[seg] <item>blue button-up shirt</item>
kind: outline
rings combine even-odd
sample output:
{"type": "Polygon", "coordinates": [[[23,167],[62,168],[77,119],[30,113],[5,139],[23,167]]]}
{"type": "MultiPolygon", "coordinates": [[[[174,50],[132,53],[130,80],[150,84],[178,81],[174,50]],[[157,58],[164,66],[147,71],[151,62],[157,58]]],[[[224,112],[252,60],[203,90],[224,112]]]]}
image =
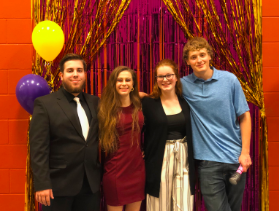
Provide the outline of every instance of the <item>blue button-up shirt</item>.
{"type": "Polygon", "coordinates": [[[249,110],[247,102],[241,86],[236,76],[230,72],[217,70],[218,69],[213,68],[213,76],[206,81],[197,77],[193,74],[183,77],[181,80],[183,88],[183,96],[189,104],[191,108],[191,115],[193,136],[194,158],[196,159],[213,161],[227,163],[238,163],[238,158],[240,155],[242,147],[241,134],[238,117],[249,110]]]}

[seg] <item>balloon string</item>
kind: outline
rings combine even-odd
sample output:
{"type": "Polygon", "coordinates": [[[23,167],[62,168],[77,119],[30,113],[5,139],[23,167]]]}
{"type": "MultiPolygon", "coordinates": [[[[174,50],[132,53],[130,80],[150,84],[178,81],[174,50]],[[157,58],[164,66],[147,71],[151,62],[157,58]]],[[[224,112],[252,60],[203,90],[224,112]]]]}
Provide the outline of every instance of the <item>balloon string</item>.
{"type": "Polygon", "coordinates": [[[52,61],[50,62],[45,61],[46,71],[45,77],[44,77],[50,87],[53,93],[54,83],[53,83],[54,81],[54,76],[53,76],[51,67],[53,63],[52,61]]]}

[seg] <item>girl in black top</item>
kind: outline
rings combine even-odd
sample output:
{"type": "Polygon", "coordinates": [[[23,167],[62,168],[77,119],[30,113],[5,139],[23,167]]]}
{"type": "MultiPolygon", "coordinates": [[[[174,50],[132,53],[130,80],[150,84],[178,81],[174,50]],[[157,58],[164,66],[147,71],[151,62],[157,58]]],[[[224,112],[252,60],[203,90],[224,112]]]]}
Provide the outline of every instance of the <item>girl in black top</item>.
{"type": "Polygon", "coordinates": [[[182,90],[177,65],[172,60],[164,59],[157,64],[155,70],[155,81],[153,91],[150,97],[145,97],[142,102],[142,107],[145,120],[145,140],[144,147],[146,167],[146,173],[147,211],[169,211],[174,210],[193,211],[193,196],[195,189],[194,161],[193,157],[192,136],[191,132],[190,111],[189,105],[182,97],[182,90]]]}

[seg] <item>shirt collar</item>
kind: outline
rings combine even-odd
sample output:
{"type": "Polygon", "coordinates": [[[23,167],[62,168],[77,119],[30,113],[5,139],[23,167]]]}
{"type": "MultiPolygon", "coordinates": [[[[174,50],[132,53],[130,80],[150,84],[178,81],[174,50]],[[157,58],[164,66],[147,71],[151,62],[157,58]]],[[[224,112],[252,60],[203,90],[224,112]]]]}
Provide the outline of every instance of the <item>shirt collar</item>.
{"type": "MultiPolygon", "coordinates": [[[[75,96],[70,93],[69,92],[65,90],[63,86],[61,86],[62,91],[65,96],[69,102],[73,101],[73,100],[75,97],[75,96]]],[[[84,98],[82,92],[77,96],[78,97],[80,98],[80,101],[84,101],[84,98]]]]}
{"type": "MultiPolygon", "coordinates": [[[[213,74],[211,78],[205,81],[217,80],[218,80],[219,76],[218,77],[218,72],[215,68],[211,66],[210,68],[213,70],[213,74]]],[[[194,82],[198,80],[200,81],[204,81],[203,79],[199,78],[193,73],[192,74],[192,81],[194,82]]]]}

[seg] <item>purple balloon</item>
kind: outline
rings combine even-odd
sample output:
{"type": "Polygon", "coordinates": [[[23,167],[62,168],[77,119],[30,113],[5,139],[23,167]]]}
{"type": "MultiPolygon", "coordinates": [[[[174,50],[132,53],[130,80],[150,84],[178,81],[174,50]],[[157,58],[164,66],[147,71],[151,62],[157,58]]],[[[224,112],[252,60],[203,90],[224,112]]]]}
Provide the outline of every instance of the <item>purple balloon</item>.
{"type": "Polygon", "coordinates": [[[51,90],[46,80],[42,77],[38,75],[32,74],[28,74],[21,78],[17,84],[16,89],[16,95],[17,99],[20,104],[25,110],[31,114],[33,113],[34,103],[35,99],[38,97],[43,96],[49,94],[51,90]]]}

